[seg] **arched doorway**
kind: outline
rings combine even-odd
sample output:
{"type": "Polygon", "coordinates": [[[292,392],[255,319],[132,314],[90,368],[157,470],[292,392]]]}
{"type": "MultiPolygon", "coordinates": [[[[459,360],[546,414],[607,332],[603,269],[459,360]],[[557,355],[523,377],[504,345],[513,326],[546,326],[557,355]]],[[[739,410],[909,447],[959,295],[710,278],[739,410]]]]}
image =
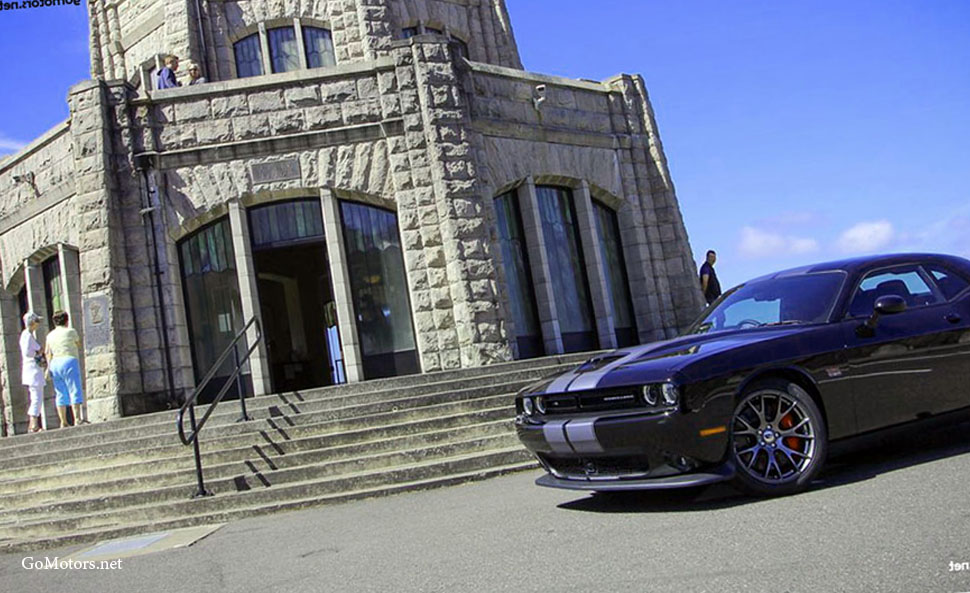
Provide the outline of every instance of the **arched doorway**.
{"type": "Polygon", "coordinates": [[[336,308],[319,199],[299,199],[256,206],[248,209],[253,259],[272,387],[274,391],[290,391],[342,383],[346,381],[342,351],[337,324],[336,308]]]}

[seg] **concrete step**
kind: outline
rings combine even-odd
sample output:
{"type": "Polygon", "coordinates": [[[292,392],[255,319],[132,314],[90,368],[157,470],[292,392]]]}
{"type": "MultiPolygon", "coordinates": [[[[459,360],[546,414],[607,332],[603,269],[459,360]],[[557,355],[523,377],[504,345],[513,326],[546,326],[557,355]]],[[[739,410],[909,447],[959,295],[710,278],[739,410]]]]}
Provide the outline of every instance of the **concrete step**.
{"type": "MultiPolygon", "coordinates": [[[[305,402],[331,399],[349,401],[358,396],[362,400],[380,398],[381,394],[389,392],[403,394],[411,392],[417,395],[458,387],[471,382],[485,384],[492,380],[517,381],[536,380],[548,374],[556,373],[576,365],[597,353],[586,352],[546,357],[456,370],[435,372],[317,388],[298,392],[288,392],[247,398],[247,409],[269,416],[269,410],[274,407],[284,411],[305,402]]],[[[13,451],[20,447],[96,434],[102,432],[144,427],[156,424],[174,426],[174,410],[170,410],[64,429],[50,430],[34,434],[14,435],[0,439],[0,457],[7,457],[6,451],[13,451]]],[[[221,402],[211,419],[212,423],[232,423],[239,415],[239,403],[231,400],[221,402]]],[[[201,418],[209,406],[198,406],[197,413],[201,418]]]]}
{"type": "Polygon", "coordinates": [[[334,494],[297,499],[266,506],[248,506],[220,512],[192,514],[162,521],[137,522],[133,521],[115,526],[61,532],[41,538],[29,538],[19,534],[13,537],[0,539],[0,549],[3,553],[30,552],[107,540],[192,526],[227,522],[250,517],[288,511],[295,511],[332,504],[454,485],[481,480],[535,468],[538,464],[533,460],[519,462],[428,478],[363,488],[334,494]]]}
{"type": "MultiPolygon", "coordinates": [[[[382,412],[354,417],[331,419],[303,425],[289,425],[268,420],[251,422],[244,432],[213,437],[202,434],[201,446],[204,451],[219,450],[243,446],[264,445],[276,449],[280,443],[304,437],[338,433],[391,423],[398,423],[473,412],[506,405],[509,419],[514,415],[511,393],[382,412]]],[[[65,462],[78,469],[139,462],[146,463],[157,459],[191,453],[192,449],[169,437],[150,436],[148,437],[14,458],[0,462],[3,476],[9,479],[52,474],[63,470],[65,462]]]]}
{"type": "Polygon", "coordinates": [[[94,514],[20,523],[0,528],[1,547],[15,540],[48,541],[69,533],[116,529],[129,524],[161,524],[191,515],[224,516],[240,509],[252,509],[256,507],[277,510],[282,506],[299,501],[308,502],[312,499],[337,496],[350,492],[394,486],[402,483],[427,481],[462,474],[468,474],[503,466],[533,466],[530,455],[521,447],[516,446],[498,450],[417,462],[388,469],[374,470],[291,483],[276,487],[221,494],[216,496],[156,504],[152,503],[94,514]]]}
{"type": "MultiPolygon", "coordinates": [[[[335,468],[349,460],[359,460],[368,456],[378,456],[389,453],[414,451],[424,447],[444,445],[471,440],[501,437],[508,439],[515,439],[508,418],[483,423],[376,440],[318,448],[264,460],[251,450],[246,450],[250,457],[240,461],[204,466],[204,476],[207,489],[217,492],[227,489],[237,490],[274,485],[287,471],[317,464],[332,463],[335,468]]],[[[161,471],[117,479],[117,473],[108,473],[104,479],[90,473],[73,476],[65,485],[57,486],[49,480],[38,480],[29,485],[34,488],[0,496],[0,507],[7,511],[18,511],[0,517],[0,524],[15,520],[21,509],[45,508],[52,513],[57,506],[98,497],[105,498],[148,491],[158,492],[165,488],[177,486],[190,493],[196,491],[196,473],[193,464],[185,469],[161,471]]]]}
{"type": "MultiPolygon", "coordinates": [[[[207,468],[229,463],[238,463],[253,458],[255,467],[271,469],[297,454],[330,447],[358,445],[381,440],[498,421],[509,421],[511,417],[507,406],[503,405],[470,413],[460,412],[435,418],[395,422],[391,421],[375,426],[363,426],[353,429],[268,443],[264,440],[243,443],[234,447],[215,448],[207,445],[202,448],[203,467],[207,468]]],[[[158,458],[146,463],[136,455],[134,460],[128,458],[104,459],[102,464],[86,468],[69,468],[57,461],[42,474],[0,481],[0,494],[19,494],[45,488],[68,487],[91,481],[107,481],[123,477],[140,478],[158,473],[169,473],[184,470],[194,471],[194,460],[191,448],[178,445],[170,456],[158,458]]]]}
{"type": "MultiPolygon", "coordinates": [[[[502,393],[514,393],[530,381],[504,381],[502,376],[469,386],[467,382],[422,385],[421,389],[429,392],[417,394],[412,393],[380,392],[366,395],[364,401],[355,396],[309,401],[250,414],[263,422],[226,422],[213,425],[213,419],[202,429],[203,442],[228,435],[250,433],[260,430],[274,430],[278,427],[292,426],[418,407],[451,401],[458,401],[502,393]]],[[[0,460],[0,471],[36,462],[37,456],[51,456],[65,450],[77,451],[98,445],[97,454],[104,454],[126,450],[147,442],[150,437],[160,437],[145,448],[178,443],[173,413],[168,422],[101,432],[3,450],[4,459],[0,460]],[[21,458],[27,460],[19,464],[15,460],[21,458]]]]}
{"type": "MultiPolygon", "coordinates": [[[[460,440],[455,437],[438,443],[430,442],[400,450],[388,450],[364,453],[349,450],[320,462],[303,464],[285,469],[255,473],[244,470],[236,475],[206,480],[206,489],[217,496],[227,494],[282,486],[287,484],[380,470],[440,459],[513,448],[518,444],[515,435],[508,431],[502,434],[460,440]]],[[[182,501],[191,497],[198,490],[194,475],[183,483],[167,487],[152,487],[133,492],[118,493],[91,498],[37,505],[19,509],[16,513],[8,513],[0,523],[0,538],[7,528],[17,529],[22,524],[113,512],[122,509],[182,501]]]]}

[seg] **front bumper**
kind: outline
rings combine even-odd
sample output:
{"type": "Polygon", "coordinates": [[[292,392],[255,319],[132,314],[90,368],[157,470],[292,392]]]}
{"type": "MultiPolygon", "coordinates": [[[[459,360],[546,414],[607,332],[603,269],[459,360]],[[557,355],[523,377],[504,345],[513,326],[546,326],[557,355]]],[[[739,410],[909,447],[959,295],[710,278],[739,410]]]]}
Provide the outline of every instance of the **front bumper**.
{"type": "Polygon", "coordinates": [[[728,423],[731,412],[729,400],[722,402],[714,400],[699,411],[688,413],[676,412],[656,413],[640,411],[611,412],[604,415],[577,415],[570,417],[518,417],[516,423],[517,433],[524,446],[534,454],[549,474],[536,481],[538,485],[583,490],[623,490],[662,489],[697,486],[730,479],[734,474],[734,469],[725,463],[728,441],[728,423]]]}

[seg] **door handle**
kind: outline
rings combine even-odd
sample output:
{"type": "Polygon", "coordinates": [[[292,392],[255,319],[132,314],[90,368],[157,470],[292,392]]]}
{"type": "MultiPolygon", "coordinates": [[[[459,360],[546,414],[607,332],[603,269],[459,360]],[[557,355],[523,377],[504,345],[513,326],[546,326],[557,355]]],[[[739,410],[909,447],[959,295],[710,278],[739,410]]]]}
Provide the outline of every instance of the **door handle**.
{"type": "Polygon", "coordinates": [[[960,315],[956,313],[947,313],[944,317],[947,321],[953,324],[959,323],[963,319],[960,315]]]}

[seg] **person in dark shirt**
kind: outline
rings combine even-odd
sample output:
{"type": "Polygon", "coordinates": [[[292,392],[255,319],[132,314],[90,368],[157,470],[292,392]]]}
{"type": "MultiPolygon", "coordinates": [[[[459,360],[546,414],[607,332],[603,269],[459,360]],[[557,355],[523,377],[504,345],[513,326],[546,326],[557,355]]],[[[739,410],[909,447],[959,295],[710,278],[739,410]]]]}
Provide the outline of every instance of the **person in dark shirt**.
{"type": "Polygon", "coordinates": [[[716,252],[710,249],[706,255],[706,260],[700,269],[700,280],[703,294],[708,305],[714,302],[721,294],[721,289],[714,267],[716,260],[716,252]]]}
{"type": "Polygon", "coordinates": [[[175,72],[178,70],[179,61],[177,56],[169,55],[164,59],[164,67],[158,72],[158,89],[175,88],[181,86],[181,83],[176,80],[175,72]]]}

